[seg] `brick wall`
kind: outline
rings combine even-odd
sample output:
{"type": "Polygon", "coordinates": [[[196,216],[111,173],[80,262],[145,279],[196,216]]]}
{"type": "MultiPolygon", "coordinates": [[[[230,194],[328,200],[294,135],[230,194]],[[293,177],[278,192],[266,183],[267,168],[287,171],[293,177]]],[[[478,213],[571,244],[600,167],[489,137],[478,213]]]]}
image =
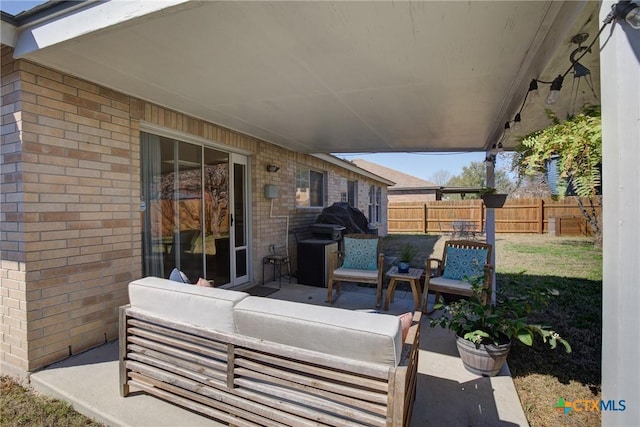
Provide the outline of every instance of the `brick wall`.
{"type": "MultiPolygon", "coordinates": [[[[117,337],[117,316],[116,307],[127,302],[126,284],[141,273],[139,200],[140,196],[138,135],[129,115],[130,99],[100,87],[25,61],[13,61],[3,54],[3,86],[14,80],[16,102],[10,115],[5,115],[6,100],[3,96],[3,122],[19,128],[20,154],[4,136],[13,134],[3,132],[2,153],[3,176],[6,162],[16,161],[12,169],[18,169],[15,192],[3,191],[3,219],[2,274],[20,279],[3,282],[3,293],[7,284],[21,289],[19,309],[4,315],[3,326],[8,322],[12,329],[19,319],[20,331],[11,329],[3,335],[3,362],[21,369],[32,370],[117,337]],[[7,203],[10,197],[20,202],[7,203]],[[5,228],[17,228],[10,232],[5,228]]],[[[16,305],[9,294],[9,306],[16,305]]]]}
{"type": "MultiPolygon", "coordinates": [[[[357,179],[367,190],[370,180],[311,156],[292,152],[256,139],[22,60],[13,61],[11,48],[2,47],[2,177],[0,243],[2,252],[0,297],[2,318],[0,344],[2,365],[19,372],[36,369],[117,337],[117,307],[127,303],[127,283],[142,276],[140,190],[140,121],[188,135],[192,135],[251,153],[252,270],[255,283],[262,281],[262,259],[273,243],[283,252],[287,244],[295,257],[295,240],[290,232],[293,227],[307,225],[315,220],[320,210],[295,209],[295,165],[304,165],[328,172],[328,204],[341,200],[341,193],[346,190],[346,179],[357,179]],[[278,185],[279,197],[272,200],[263,197],[266,183],[278,185]],[[277,164],[281,169],[274,173],[266,172],[267,164],[277,164]]],[[[360,204],[366,206],[368,199],[360,197],[360,204]]]]}
{"type": "Polygon", "coordinates": [[[12,50],[3,46],[0,51],[1,59],[1,90],[2,106],[1,115],[0,172],[0,344],[2,371],[6,372],[9,366],[18,371],[27,369],[27,341],[26,278],[24,246],[26,237],[20,224],[30,215],[24,213],[22,187],[22,145],[20,139],[20,131],[23,125],[21,111],[19,74],[15,69],[15,63],[11,60],[12,50]]]}

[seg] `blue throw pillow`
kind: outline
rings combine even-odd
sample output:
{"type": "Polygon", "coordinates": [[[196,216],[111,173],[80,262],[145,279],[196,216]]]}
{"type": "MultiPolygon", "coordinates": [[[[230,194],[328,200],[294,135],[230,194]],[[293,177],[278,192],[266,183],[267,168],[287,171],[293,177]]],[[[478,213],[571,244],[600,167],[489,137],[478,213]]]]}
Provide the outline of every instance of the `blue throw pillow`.
{"type": "Polygon", "coordinates": [[[174,268],[171,272],[169,278],[169,280],[181,283],[185,283],[190,284],[190,282],[187,276],[181,271],[176,268],[174,268]]]}
{"type": "Polygon", "coordinates": [[[344,268],[364,270],[377,270],[377,255],[378,239],[361,239],[345,237],[344,239],[345,255],[342,267],[344,268]]]}
{"type": "Polygon", "coordinates": [[[445,270],[442,277],[447,279],[462,280],[465,276],[469,278],[484,275],[484,268],[487,258],[488,249],[471,249],[447,247],[445,270]]]}

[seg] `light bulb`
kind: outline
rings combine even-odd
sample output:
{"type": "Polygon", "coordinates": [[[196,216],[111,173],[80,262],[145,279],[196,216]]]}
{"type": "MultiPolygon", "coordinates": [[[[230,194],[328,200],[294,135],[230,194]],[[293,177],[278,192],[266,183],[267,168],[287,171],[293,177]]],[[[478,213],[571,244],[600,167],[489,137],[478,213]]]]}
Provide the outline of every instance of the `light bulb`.
{"type": "Polygon", "coordinates": [[[562,87],[563,79],[563,75],[559,75],[552,81],[551,88],[548,95],[546,99],[546,104],[551,105],[556,103],[560,95],[560,91],[562,87]]]}
{"type": "Polygon", "coordinates": [[[519,130],[521,126],[521,114],[519,113],[517,113],[513,121],[513,125],[512,127],[514,132],[519,130]]]}
{"type": "Polygon", "coordinates": [[[550,90],[550,91],[546,99],[546,104],[551,105],[556,103],[559,98],[560,91],[556,90],[550,90]]]}
{"type": "MultiPolygon", "coordinates": [[[[510,124],[509,122],[505,122],[504,129],[504,137],[509,137],[511,133],[511,129],[510,124]]],[[[500,147],[500,143],[498,146],[498,150],[500,147]]]]}
{"type": "Polygon", "coordinates": [[[528,94],[527,96],[529,100],[534,100],[538,99],[540,95],[539,93],[537,81],[536,79],[532,79],[528,90],[528,94]]]}

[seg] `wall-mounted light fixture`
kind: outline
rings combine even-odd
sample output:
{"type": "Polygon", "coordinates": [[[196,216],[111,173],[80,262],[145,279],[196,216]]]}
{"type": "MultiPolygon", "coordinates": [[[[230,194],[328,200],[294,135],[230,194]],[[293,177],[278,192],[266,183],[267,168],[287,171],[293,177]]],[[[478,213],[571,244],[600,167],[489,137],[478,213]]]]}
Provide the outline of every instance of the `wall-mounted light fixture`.
{"type": "Polygon", "coordinates": [[[271,173],[273,173],[277,172],[280,168],[279,166],[272,164],[268,164],[266,170],[271,173]]]}

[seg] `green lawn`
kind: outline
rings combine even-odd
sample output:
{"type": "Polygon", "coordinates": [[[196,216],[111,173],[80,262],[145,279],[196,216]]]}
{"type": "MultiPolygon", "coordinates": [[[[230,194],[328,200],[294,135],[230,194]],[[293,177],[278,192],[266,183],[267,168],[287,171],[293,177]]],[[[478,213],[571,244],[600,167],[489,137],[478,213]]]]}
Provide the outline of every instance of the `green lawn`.
{"type": "Polygon", "coordinates": [[[571,343],[573,353],[567,354],[559,349],[554,351],[540,346],[529,348],[519,343],[515,343],[508,360],[516,388],[531,426],[600,426],[601,418],[599,412],[584,412],[572,411],[566,415],[553,408],[561,396],[565,401],[586,400],[599,400],[601,396],[602,278],[602,252],[594,247],[590,239],[570,238],[561,238],[550,236],[532,236],[528,238],[499,235],[496,243],[497,255],[497,284],[512,280],[518,281],[520,286],[542,285],[556,290],[557,294],[543,311],[532,316],[531,320],[552,326],[571,343]]]}
{"type": "Polygon", "coordinates": [[[8,377],[2,376],[0,380],[0,426],[7,427],[29,427],[33,426],[50,427],[56,427],[60,426],[71,427],[89,426],[96,427],[103,425],[75,412],[70,405],[60,401],[38,395],[31,391],[24,388],[8,377]]]}

